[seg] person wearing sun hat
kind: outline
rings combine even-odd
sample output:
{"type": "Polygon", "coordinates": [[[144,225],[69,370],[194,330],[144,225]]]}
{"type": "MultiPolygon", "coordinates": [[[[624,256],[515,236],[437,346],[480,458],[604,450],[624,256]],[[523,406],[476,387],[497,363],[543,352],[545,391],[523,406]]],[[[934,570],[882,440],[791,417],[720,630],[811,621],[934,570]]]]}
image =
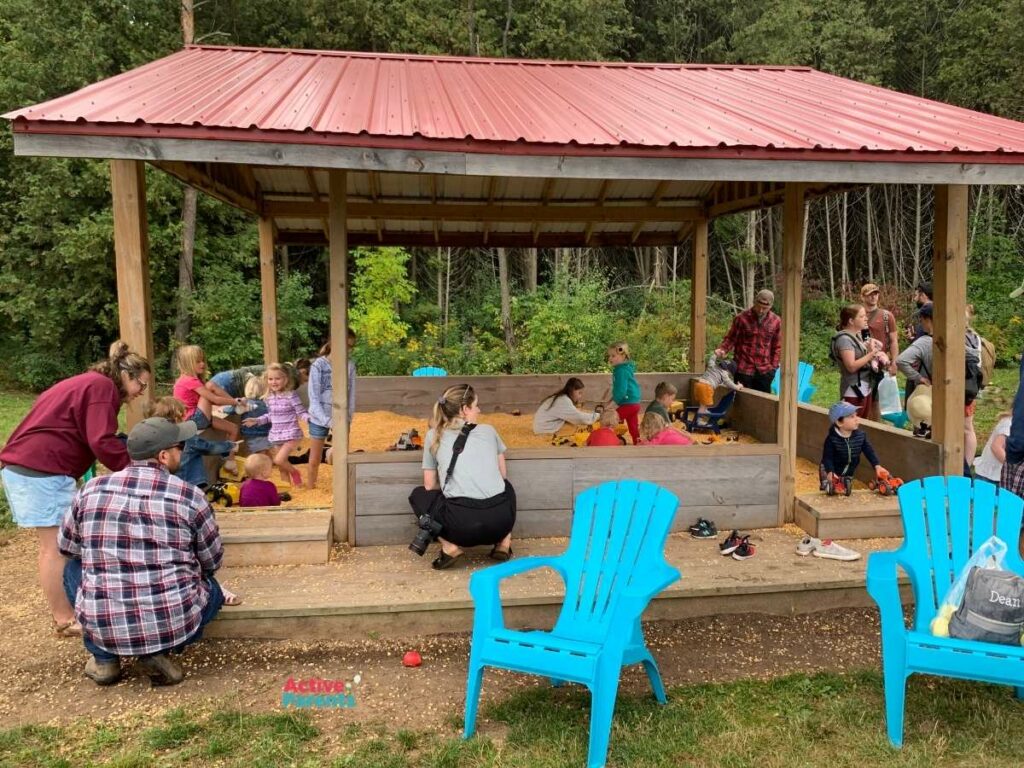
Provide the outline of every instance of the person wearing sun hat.
{"type": "Polygon", "coordinates": [[[223,591],[213,575],[222,563],[223,547],[214,514],[202,491],[172,474],[179,466],[184,442],[197,434],[194,421],[177,423],[155,416],[136,424],[127,437],[129,465],[120,471],[91,479],[78,493],[58,533],[58,549],[69,559],[64,572],[65,590],[83,630],[84,645],[92,655],[85,665],[85,675],[100,685],[109,685],[121,678],[120,657],[137,657],[139,667],[159,685],[177,684],[185,677],[180,665],[167,655],[201,639],[203,627],[216,615],[224,601],[223,591]]]}

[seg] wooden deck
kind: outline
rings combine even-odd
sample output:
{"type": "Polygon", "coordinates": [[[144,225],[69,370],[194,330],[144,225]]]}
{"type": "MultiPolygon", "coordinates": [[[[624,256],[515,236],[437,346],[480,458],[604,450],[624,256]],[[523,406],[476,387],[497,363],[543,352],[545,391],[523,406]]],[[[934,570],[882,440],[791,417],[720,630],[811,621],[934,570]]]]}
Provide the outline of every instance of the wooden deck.
{"type": "MultiPolygon", "coordinates": [[[[337,547],[329,564],[226,568],[218,575],[223,583],[246,597],[243,606],[225,609],[207,631],[210,636],[308,639],[388,637],[470,631],[473,607],[467,589],[469,574],[491,563],[484,549],[473,550],[450,571],[436,572],[430,568],[434,547],[421,560],[402,546],[373,546],[353,548],[337,547]]],[[[667,559],[682,570],[683,579],[652,602],[645,619],[670,619],[750,612],[785,615],[872,604],[864,588],[865,560],[842,562],[795,555],[796,528],[755,530],[756,557],[742,562],[718,555],[718,539],[697,541],[682,533],[668,537],[667,559]]],[[[503,583],[506,625],[513,627],[549,628],[560,607],[563,591],[555,572],[545,569],[516,577],[503,583]]],[[[518,540],[514,545],[516,556],[556,554],[564,550],[566,539],[518,540]]],[[[860,552],[896,548],[899,539],[870,539],[853,543],[860,552]]]]}

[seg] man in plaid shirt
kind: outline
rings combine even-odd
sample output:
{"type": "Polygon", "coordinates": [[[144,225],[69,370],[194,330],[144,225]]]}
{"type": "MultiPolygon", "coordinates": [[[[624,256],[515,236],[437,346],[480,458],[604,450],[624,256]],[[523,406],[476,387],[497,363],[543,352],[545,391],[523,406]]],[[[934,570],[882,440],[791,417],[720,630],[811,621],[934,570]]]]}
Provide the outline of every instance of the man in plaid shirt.
{"type": "Polygon", "coordinates": [[[744,386],[769,394],[775,372],[779,367],[781,348],[781,318],[771,310],[775,297],[770,290],[765,289],[758,292],[753,306],[735,317],[729,331],[715,352],[716,357],[725,357],[729,351],[733,351],[737,370],[736,381],[744,386]]]}
{"type": "Polygon", "coordinates": [[[123,470],[91,480],[79,491],[61,526],[57,541],[61,553],[70,558],[64,572],[65,589],[83,631],[84,646],[92,654],[84,673],[100,685],[109,685],[121,678],[120,656],[135,656],[155,684],[176,684],[185,676],[179,664],[166,655],[200,639],[203,627],[216,615],[225,598],[213,574],[221,565],[223,551],[218,527],[211,508],[201,490],[172,474],[179,467],[183,442],[196,435],[196,424],[190,420],[177,424],[162,418],[149,418],[136,425],[128,436],[127,448],[131,463],[123,470]]]}

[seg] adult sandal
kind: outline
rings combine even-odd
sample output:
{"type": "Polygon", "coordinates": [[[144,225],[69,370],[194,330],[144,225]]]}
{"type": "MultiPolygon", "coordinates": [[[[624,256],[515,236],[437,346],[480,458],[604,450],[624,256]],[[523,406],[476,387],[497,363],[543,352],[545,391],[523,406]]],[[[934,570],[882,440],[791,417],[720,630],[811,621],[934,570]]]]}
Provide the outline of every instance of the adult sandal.
{"type": "Polygon", "coordinates": [[[492,549],[489,555],[490,558],[499,562],[507,562],[512,557],[513,553],[512,548],[502,549],[495,545],[492,549]]]}
{"type": "Polygon", "coordinates": [[[436,559],[432,563],[432,567],[437,570],[441,570],[449,568],[457,561],[461,558],[464,553],[461,552],[453,556],[442,551],[436,559]]]}
{"type": "Polygon", "coordinates": [[[63,638],[81,638],[83,633],[81,625],[74,618],[62,623],[55,623],[55,632],[58,637],[63,638]]]}

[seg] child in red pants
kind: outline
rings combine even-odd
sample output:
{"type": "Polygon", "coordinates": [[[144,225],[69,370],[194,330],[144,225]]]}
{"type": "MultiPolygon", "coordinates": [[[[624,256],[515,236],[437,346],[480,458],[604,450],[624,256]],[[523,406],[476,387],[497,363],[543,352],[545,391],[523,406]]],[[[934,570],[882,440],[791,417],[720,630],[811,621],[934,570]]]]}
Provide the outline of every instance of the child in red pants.
{"type": "Polygon", "coordinates": [[[608,347],[608,362],[613,367],[612,380],[612,399],[609,403],[609,407],[615,408],[620,419],[626,422],[634,446],[639,443],[639,422],[641,393],[640,386],[635,377],[635,365],[630,359],[628,343],[618,342],[608,347]]]}

